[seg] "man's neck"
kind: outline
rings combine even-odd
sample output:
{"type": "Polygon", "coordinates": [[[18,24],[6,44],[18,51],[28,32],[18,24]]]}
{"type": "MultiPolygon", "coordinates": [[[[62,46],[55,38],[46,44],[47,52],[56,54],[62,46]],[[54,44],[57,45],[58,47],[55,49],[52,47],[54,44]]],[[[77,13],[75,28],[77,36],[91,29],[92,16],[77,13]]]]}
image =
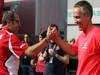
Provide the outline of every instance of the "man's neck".
{"type": "Polygon", "coordinates": [[[87,30],[82,31],[86,34],[90,31],[92,26],[93,26],[92,22],[88,23],[88,25],[86,29],[87,30]]]}

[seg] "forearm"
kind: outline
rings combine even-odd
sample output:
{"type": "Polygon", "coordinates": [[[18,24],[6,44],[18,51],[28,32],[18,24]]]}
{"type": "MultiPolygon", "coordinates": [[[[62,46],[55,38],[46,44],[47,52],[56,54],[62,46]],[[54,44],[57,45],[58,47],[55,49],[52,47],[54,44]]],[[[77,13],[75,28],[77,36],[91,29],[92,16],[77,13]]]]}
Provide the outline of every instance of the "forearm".
{"type": "Polygon", "coordinates": [[[69,56],[68,55],[62,56],[58,54],[55,54],[55,57],[63,63],[66,64],[70,63],[69,62],[69,56]]]}
{"type": "Polygon", "coordinates": [[[35,56],[44,48],[48,45],[48,43],[46,39],[43,39],[42,41],[36,44],[31,46],[26,50],[25,49],[25,54],[29,56],[35,56]]]}
{"type": "Polygon", "coordinates": [[[76,55],[74,51],[72,50],[71,45],[65,42],[63,42],[65,41],[60,38],[57,38],[55,41],[60,47],[61,48],[63,49],[61,50],[65,50],[63,51],[70,55],[75,56],[76,55]]]}

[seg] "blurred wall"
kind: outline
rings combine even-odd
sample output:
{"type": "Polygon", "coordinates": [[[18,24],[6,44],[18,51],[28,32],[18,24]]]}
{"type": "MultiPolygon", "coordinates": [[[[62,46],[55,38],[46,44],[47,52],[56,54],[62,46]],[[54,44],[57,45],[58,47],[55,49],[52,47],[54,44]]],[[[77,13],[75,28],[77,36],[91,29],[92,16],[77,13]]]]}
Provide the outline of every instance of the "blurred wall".
{"type": "Polygon", "coordinates": [[[51,24],[57,24],[59,28],[59,29],[63,31],[65,35],[64,36],[66,39],[66,33],[67,25],[66,21],[67,15],[67,0],[36,0],[36,22],[35,23],[36,25],[35,30],[36,28],[35,34],[37,35],[42,31],[46,30],[50,23],[51,24]]]}
{"type": "Polygon", "coordinates": [[[26,33],[30,33],[30,34],[34,35],[35,29],[35,0],[25,0],[21,1],[21,2],[19,6],[18,5],[18,10],[17,11],[20,16],[22,26],[20,32],[22,34],[26,33]]]}

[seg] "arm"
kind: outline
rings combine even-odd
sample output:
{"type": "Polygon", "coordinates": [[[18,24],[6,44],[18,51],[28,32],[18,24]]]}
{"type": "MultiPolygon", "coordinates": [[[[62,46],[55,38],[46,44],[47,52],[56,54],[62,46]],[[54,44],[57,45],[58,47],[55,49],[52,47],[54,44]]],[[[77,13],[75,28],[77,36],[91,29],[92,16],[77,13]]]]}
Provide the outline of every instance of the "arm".
{"type": "Polygon", "coordinates": [[[31,46],[27,49],[25,50],[25,54],[29,56],[35,56],[44,48],[48,45],[49,40],[47,40],[46,38],[44,39],[40,42],[36,44],[31,46]]]}
{"type": "Polygon", "coordinates": [[[65,52],[70,55],[75,56],[76,55],[74,51],[72,50],[72,46],[69,44],[65,42],[61,39],[59,31],[57,31],[56,27],[48,27],[48,35],[53,35],[54,37],[54,39],[51,39],[57,43],[55,44],[58,44],[61,49],[65,51],[63,52],[65,52]]]}
{"type": "Polygon", "coordinates": [[[36,66],[36,59],[34,58],[32,59],[31,59],[30,63],[33,68],[37,67],[36,66]]]}
{"type": "Polygon", "coordinates": [[[55,42],[61,47],[59,48],[63,48],[61,49],[65,51],[64,52],[68,53],[70,55],[75,56],[76,55],[74,51],[72,49],[71,45],[65,42],[58,36],[55,40],[55,42]]]}
{"type": "Polygon", "coordinates": [[[50,55],[55,57],[60,61],[65,64],[68,64],[69,62],[69,56],[67,55],[62,56],[56,53],[53,49],[49,49],[49,53],[50,55]]]}
{"type": "Polygon", "coordinates": [[[55,57],[63,63],[66,64],[70,63],[69,62],[69,56],[67,55],[62,56],[58,54],[55,54],[55,57]]]}

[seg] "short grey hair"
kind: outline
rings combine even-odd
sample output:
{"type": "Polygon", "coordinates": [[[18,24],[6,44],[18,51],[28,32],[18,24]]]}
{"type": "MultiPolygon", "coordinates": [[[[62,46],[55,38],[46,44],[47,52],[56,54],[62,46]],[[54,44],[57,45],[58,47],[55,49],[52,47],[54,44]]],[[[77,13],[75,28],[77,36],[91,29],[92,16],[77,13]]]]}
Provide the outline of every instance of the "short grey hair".
{"type": "Polygon", "coordinates": [[[75,4],[74,7],[78,7],[82,8],[82,12],[85,13],[90,13],[91,15],[91,19],[93,15],[93,8],[91,4],[87,1],[83,0],[84,1],[80,1],[75,4]]]}

